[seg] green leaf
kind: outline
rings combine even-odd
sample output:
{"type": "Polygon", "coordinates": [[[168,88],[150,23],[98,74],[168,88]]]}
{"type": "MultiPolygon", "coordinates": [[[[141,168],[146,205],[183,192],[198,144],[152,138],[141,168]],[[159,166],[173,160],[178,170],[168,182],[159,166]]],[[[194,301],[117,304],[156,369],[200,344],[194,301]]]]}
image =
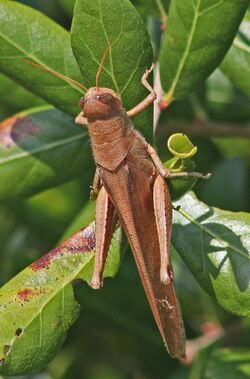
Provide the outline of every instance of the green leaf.
{"type": "Polygon", "coordinates": [[[208,360],[206,366],[205,371],[202,377],[204,379],[249,379],[250,375],[250,353],[249,349],[235,349],[222,349],[213,351],[208,360]]]}
{"type": "Polygon", "coordinates": [[[217,300],[219,304],[227,310],[237,315],[250,317],[250,286],[249,282],[250,262],[250,214],[241,212],[235,213],[210,207],[199,201],[192,193],[188,193],[174,205],[181,206],[180,210],[174,213],[174,218],[172,242],[176,250],[181,256],[197,280],[204,289],[217,300]]]}
{"type": "Polygon", "coordinates": [[[166,94],[164,100],[169,104],[175,99],[179,99],[187,96],[190,92],[194,91],[199,84],[207,78],[220,63],[231,44],[239,26],[249,2],[248,0],[235,1],[233,0],[172,0],[169,12],[166,32],[162,44],[162,48],[160,56],[160,65],[161,81],[166,94]]]}
{"type": "Polygon", "coordinates": [[[233,44],[225,58],[222,63],[221,68],[225,74],[229,77],[231,81],[247,95],[250,96],[250,32],[249,34],[250,26],[250,11],[248,11],[245,16],[243,22],[241,23],[239,32],[234,40],[233,44]]]}
{"type": "MultiPolygon", "coordinates": [[[[164,166],[168,168],[172,172],[183,172],[194,171],[195,167],[195,162],[191,159],[197,152],[197,147],[193,145],[189,138],[185,134],[179,133],[175,133],[169,137],[167,143],[168,150],[175,156],[165,162],[164,161],[164,166]]],[[[170,192],[172,201],[176,200],[182,196],[187,192],[192,189],[195,184],[197,179],[194,177],[183,177],[185,178],[168,179],[168,185],[170,192]]]]}
{"type": "Polygon", "coordinates": [[[69,33],[60,26],[41,13],[24,5],[12,1],[0,0],[0,71],[15,80],[20,84],[37,95],[43,98],[60,109],[68,113],[75,115],[80,112],[78,105],[82,92],[81,90],[72,84],[43,71],[24,62],[22,59],[26,58],[36,63],[63,74],[80,82],[82,81],[80,73],[71,49],[69,33]]]}
{"type": "Polygon", "coordinates": [[[181,133],[175,133],[169,137],[167,144],[169,150],[175,157],[185,159],[193,157],[196,153],[197,151],[197,147],[192,144],[192,143],[186,135],[181,133]]]}
{"type": "MultiPolygon", "coordinates": [[[[7,375],[19,375],[38,371],[45,367],[53,358],[65,339],[68,329],[75,320],[79,313],[79,306],[74,297],[72,282],[78,279],[89,281],[91,276],[95,244],[95,231],[94,222],[77,233],[64,243],[56,248],[24,270],[4,286],[0,291],[1,304],[0,321],[1,326],[0,333],[0,373],[7,375]]],[[[105,269],[105,276],[112,276],[116,273],[119,266],[120,232],[118,228],[113,237],[108,256],[108,273],[105,269]]]]}
{"type": "MultiPolygon", "coordinates": [[[[135,106],[148,95],[148,91],[141,83],[141,78],[146,69],[151,67],[152,61],[152,49],[149,37],[142,19],[131,4],[129,0],[105,0],[105,2],[97,0],[77,0],[75,6],[72,27],[72,46],[75,56],[84,78],[84,83],[87,87],[91,87],[95,86],[95,78],[104,53],[109,43],[113,43],[100,77],[99,82],[102,87],[106,87],[114,89],[121,97],[124,106],[127,110],[135,106]]],[[[147,138],[152,138],[152,106],[144,111],[137,117],[135,122],[147,138]]]]}
{"type": "Polygon", "coordinates": [[[13,114],[28,108],[43,105],[45,104],[43,100],[26,90],[15,82],[3,75],[0,75],[0,95],[1,101],[0,118],[1,120],[13,114]]]}
{"type": "Polygon", "coordinates": [[[75,125],[74,120],[72,117],[54,109],[38,110],[30,113],[20,114],[4,121],[0,126],[0,199],[13,198],[19,196],[25,196],[33,194],[56,185],[73,178],[77,175],[83,175],[88,182],[92,174],[93,163],[91,157],[88,134],[86,130],[75,125]]]}

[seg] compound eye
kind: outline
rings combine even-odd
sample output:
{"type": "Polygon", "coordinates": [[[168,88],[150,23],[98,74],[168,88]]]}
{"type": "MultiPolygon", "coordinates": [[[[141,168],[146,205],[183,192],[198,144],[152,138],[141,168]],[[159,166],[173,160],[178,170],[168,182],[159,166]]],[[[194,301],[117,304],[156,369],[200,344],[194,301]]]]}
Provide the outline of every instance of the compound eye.
{"type": "Polygon", "coordinates": [[[97,94],[96,99],[104,103],[108,103],[113,101],[113,99],[114,99],[112,95],[108,93],[103,93],[105,94],[98,95],[97,94]]]}
{"type": "Polygon", "coordinates": [[[84,108],[85,105],[87,100],[85,97],[82,97],[80,100],[79,104],[81,108],[84,108]]]}
{"type": "Polygon", "coordinates": [[[113,96],[111,94],[107,93],[107,95],[106,93],[104,99],[109,102],[110,101],[114,100],[113,99],[113,96]]]}

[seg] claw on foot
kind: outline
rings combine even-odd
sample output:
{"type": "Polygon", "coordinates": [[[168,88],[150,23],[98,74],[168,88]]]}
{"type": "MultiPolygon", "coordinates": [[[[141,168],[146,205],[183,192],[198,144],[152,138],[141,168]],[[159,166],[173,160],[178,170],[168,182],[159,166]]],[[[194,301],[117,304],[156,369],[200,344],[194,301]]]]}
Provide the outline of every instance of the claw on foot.
{"type": "Polygon", "coordinates": [[[206,174],[201,176],[201,178],[205,179],[209,179],[211,177],[212,173],[208,173],[206,174]]]}
{"type": "Polygon", "coordinates": [[[160,273],[160,279],[162,283],[166,285],[170,283],[171,281],[171,277],[170,277],[168,272],[165,268],[164,270],[161,270],[160,273]]]}
{"type": "Polygon", "coordinates": [[[90,194],[89,196],[91,201],[95,201],[97,198],[98,194],[98,190],[95,188],[91,186],[90,187],[90,194]]]}
{"type": "Polygon", "coordinates": [[[103,287],[103,282],[100,278],[99,276],[93,275],[90,285],[93,289],[99,289],[103,287]]]}
{"type": "Polygon", "coordinates": [[[153,62],[151,66],[148,70],[147,68],[144,74],[143,73],[142,82],[144,80],[145,81],[148,77],[150,73],[151,73],[154,68],[154,64],[153,62]]]}

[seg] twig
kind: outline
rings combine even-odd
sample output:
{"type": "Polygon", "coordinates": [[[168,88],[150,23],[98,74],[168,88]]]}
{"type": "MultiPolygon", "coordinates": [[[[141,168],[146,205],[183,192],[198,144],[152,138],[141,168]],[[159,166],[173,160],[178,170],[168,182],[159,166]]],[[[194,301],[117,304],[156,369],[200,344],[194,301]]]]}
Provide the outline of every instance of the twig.
{"type": "Polygon", "coordinates": [[[250,128],[247,123],[244,127],[242,125],[229,123],[225,124],[226,123],[221,123],[209,121],[197,121],[189,124],[187,123],[182,123],[174,124],[171,122],[164,128],[162,124],[158,130],[158,134],[163,135],[166,137],[172,134],[177,132],[186,133],[192,135],[196,135],[202,137],[216,137],[220,138],[227,137],[232,137],[245,138],[250,139],[250,128]]]}
{"type": "Polygon", "coordinates": [[[155,134],[160,116],[161,111],[158,104],[160,99],[162,98],[164,93],[161,85],[160,78],[159,65],[158,62],[155,66],[155,72],[154,85],[154,89],[157,95],[157,99],[154,103],[154,134],[155,134]]]}

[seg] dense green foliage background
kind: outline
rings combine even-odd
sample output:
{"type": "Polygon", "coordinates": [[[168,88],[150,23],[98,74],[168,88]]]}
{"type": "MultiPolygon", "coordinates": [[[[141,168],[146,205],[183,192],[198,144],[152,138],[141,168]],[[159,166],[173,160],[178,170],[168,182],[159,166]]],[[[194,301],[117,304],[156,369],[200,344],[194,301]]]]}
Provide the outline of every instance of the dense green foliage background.
{"type": "MultiPolygon", "coordinates": [[[[250,306],[250,214],[249,180],[250,168],[250,20],[249,1],[216,0],[132,0],[78,0],[73,14],[74,0],[34,0],[16,1],[0,0],[0,117],[3,121],[0,126],[0,285],[5,285],[0,291],[0,372],[3,376],[22,375],[22,379],[69,379],[73,378],[106,379],[200,379],[243,379],[250,378],[249,310],[250,306]],[[200,181],[176,203],[181,209],[175,212],[172,249],[177,290],[180,298],[189,345],[190,365],[184,365],[168,357],[151,314],[129,248],[120,263],[120,248],[115,235],[105,276],[117,276],[105,280],[103,291],[93,291],[82,281],[76,281],[73,294],[72,280],[89,280],[93,255],[91,250],[83,259],[64,256],[50,268],[44,278],[30,274],[29,267],[13,279],[24,268],[94,219],[94,205],[88,202],[89,187],[95,171],[87,131],[74,124],[74,117],[79,111],[78,103],[82,93],[76,87],[26,64],[22,61],[24,57],[69,76],[89,86],[94,85],[96,72],[108,40],[112,41],[113,47],[100,78],[101,85],[114,88],[120,95],[127,110],[148,94],[140,84],[140,78],[153,59],[160,64],[160,75],[163,88],[162,99],[171,105],[160,113],[154,140],[163,162],[171,157],[166,146],[167,137],[175,132],[185,132],[199,149],[195,159],[197,171],[213,173],[210,181],[200,181]],[[50,299],[43,291],[35,304],[16,304],[16,291],[23,288],[25,282],[41,288],[43,283],[51,287],[50,299]],[[23,320],[25,339],[12,338],[15,322],[23,320]],[[79,310],[73,295],[83,308],[75,322],[79,310]],[[5,120],[20,111],[19,119],[5,120]],[[161,21],[167,22],[164,35],[161,21]],[[1,365],[2,355],[7,362],[1,365]],[[67,332],[66,342],[60,350],[67,332]],[[37,343],[42,334],[42,343],[37,343]]],[[[149,108],[135,119],[135,124],[150,142],[153,138],[153,112],[149,108]]],[[[174,200],[186,184],[176,180],[170,184],[174,200]]],[[[156,74],[155,84],[160,92],[156,74]]]]}

